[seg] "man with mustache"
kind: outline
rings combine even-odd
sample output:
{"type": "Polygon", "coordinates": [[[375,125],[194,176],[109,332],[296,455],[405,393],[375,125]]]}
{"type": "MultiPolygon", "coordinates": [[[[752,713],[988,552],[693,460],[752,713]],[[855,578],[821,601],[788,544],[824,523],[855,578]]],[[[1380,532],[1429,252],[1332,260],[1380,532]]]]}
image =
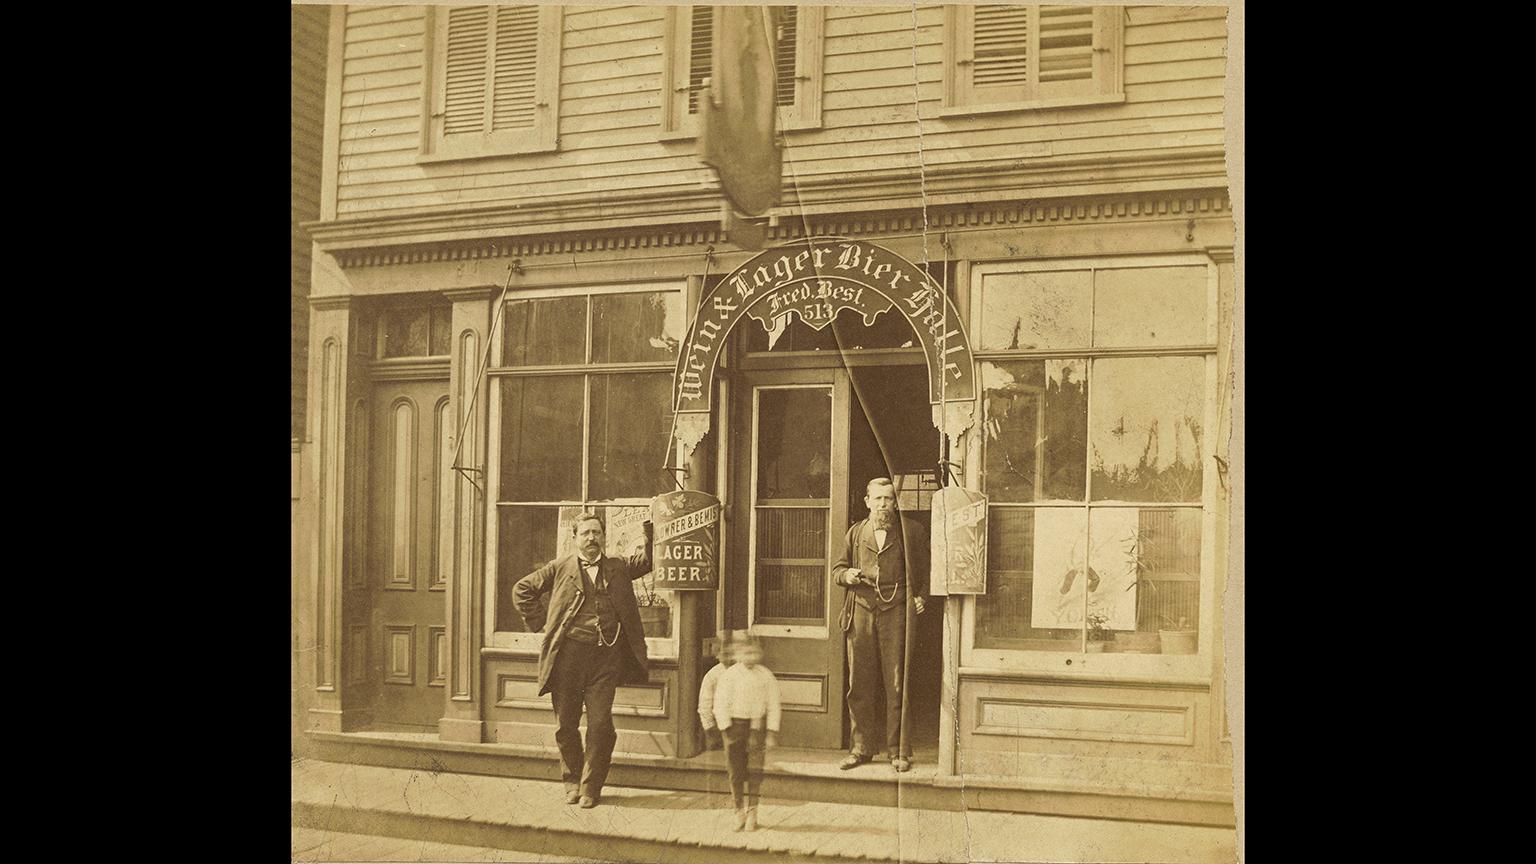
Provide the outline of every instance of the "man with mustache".
{"type": "Polygon", "coordinates": [[[902,747],[901,722],[903,718],[909,595],[911,609],[920,615],[925,609],[927,549],[921,526],[900,520],[892,480],[883,477],[869,480],[864,501],[870,516],[854,524],[847,532],[841,556],[832,568],[833,582],[846,588],[841,626],[846,636],[850,681],[848,700],[853,738],[851,753],[838,766],[845,771],[871,761],[879,744],[874,731],[884,725],[884,740],[895,770],[902,773],[911,769],[910,747],[902,747]],[[883,725],[877,708],[877,699],[883,689],[885,707],[883,725]]]}
{"type": "Polygon", "coordinates": [[[648,683],[648,661],[645,637],[631,583],[651,570],[652,524],[644,522],[645,544],[636,554],[625,559],[603,556],[604,524],[595,513],[584,512],[572,523],[578,551],[550,562],[518,581],[513,589],[514,604],[532,632],[543,630],[538,679],[540,696],[550,693],[558,721],[556,736],[567,803],[590,809],[599,803],[617,734],[612,721],[612,705],[616,686],[648,683]],[[585,706],[588,726],[585,749],[578,726],[585,706]],[[541,596],[549,592],[548,616],[541,614],[541,596]]]}

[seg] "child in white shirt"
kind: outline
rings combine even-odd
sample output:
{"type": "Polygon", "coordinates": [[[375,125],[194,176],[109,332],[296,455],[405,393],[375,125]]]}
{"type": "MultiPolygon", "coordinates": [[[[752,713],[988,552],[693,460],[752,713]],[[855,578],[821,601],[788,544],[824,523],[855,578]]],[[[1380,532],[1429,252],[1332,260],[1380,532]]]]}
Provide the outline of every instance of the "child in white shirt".
{"type": "Polygon", "coordinates": [[[731,650],[731,630],[720,630],[717,634],[716,650],[715,655],[719,662],[707,672],[702,681],[698,701],[698,712],[705,737],[706,750],[724,749],[722,734],[717,724],[713,708],[719,680],[734,663],[731,650]]]}
{"type": "Polygon", "coordinates": [[[763,766],[766,747],[775,747],[781,716],[780,698],[776,679],[768,668],[761,665],[762,649],[760,642],[746,631],[736,631],[731,647],[736,663],[722,674],[714,693],[713,712],[726,744],[728,775],[736,807],[737,830],[755,830],[757,826],[756,813],[763,774],[763,766]]]}

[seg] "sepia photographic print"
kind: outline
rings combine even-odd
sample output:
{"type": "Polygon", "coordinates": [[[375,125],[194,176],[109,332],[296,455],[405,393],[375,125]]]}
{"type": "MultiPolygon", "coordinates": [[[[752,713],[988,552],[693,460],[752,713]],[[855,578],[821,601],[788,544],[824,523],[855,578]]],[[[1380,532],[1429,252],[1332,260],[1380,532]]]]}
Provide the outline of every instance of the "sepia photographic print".
{"type": "Polygon", "coordinates": [[[292,4],[291,860],[296,861],[706,862],[1237,862],[1243,850],[1241,75],[1242,3],[844,4],[831,5],[292,4]]]}

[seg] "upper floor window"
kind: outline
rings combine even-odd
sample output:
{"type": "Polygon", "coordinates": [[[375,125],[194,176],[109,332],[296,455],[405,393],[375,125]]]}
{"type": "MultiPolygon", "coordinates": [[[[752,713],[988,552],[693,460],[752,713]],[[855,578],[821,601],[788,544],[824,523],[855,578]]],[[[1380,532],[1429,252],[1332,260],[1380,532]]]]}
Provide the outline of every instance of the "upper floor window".
{"type": "Polygon", "coordinates": [[[987,110],[1010,110],[1123,101],[1123,31],[1120,7],[994,5],[946,6],[944,113],[968,113],[987,110]]]}
{"type": "Polygon", "coordinates": [[[427,63],[431,73],[429,96],[424,102],[426,114],[422,150],[423,159],[458,159],[553,150],[557,145],[562,13],[560,6],[488,5],[433,7],[427,63]]]}
{"type": "MultiPolygon", "coordinates": [[[[825,7],[771,6],[772,14],[779,130],[820,128],[821,122],[822,68],[825,7]]],[[[662,138],[692,138],[698,134],[699,99],[704,98],[705,81],[711,76],[716,38],[713,6],[681,6],[668,8],[665,31],[666,66],[663,79],[662,138]]]]}

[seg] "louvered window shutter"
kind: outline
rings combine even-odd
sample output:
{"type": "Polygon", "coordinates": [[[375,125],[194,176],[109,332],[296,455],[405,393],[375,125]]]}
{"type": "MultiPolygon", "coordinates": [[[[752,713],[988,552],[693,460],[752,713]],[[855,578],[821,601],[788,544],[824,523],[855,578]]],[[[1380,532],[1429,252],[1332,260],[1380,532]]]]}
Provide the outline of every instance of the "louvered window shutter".
{"type": "Polygon", "coordinates": [[[1110,67],[1095,48],[1102,21],[1119,22],[1095,6],[979,5],[956,12],[960,32],[956,33],[956,101],[962,103],[1023,102],[1105,94],[1118,87],[1118,76],[1109,76],[1110,67]]]}
{"type": "Polygon", "coordinates": [[[792,106],[796,103],[798,22],[797,7],[791,6],[776,7],[777,36],[775,47],[776,82],[776,104],[780,106],[792,106]]]}
{"type": "Polygon", "coordinates": [[[713,29],[713,9],[709,6],[693,6],[691,10],[688,97],[688,114],[698,114],[698,100],[706,79],[711,75],[713,29]]]}
{"type": "Polygon", "coordinates": [[[435,115],[433,153],[451,158],[553,149],[556,112],[549,109],[558,90],[558,65],[559,9],[526,5],[440,6],[439,52],[439,103],[435,115]],[[540,51],[554,48],[553,62],[541,63],[540,51]]]}
{"type": "Polygon", "coordinates": [[[533,6],[497,6],[493,68],[491,124],[492,131],[533,128],[536,121],[536,92],[539,9],[533,6]]]}
{"type": "Polygon", "coordinates": [[[451,7],[447,10],[448,20],[447,26],[443,134],[447,136],[486,132],[487,59],[490,51],[490,24],[492,7],[479,6],[475,7],[451,7]]]}

